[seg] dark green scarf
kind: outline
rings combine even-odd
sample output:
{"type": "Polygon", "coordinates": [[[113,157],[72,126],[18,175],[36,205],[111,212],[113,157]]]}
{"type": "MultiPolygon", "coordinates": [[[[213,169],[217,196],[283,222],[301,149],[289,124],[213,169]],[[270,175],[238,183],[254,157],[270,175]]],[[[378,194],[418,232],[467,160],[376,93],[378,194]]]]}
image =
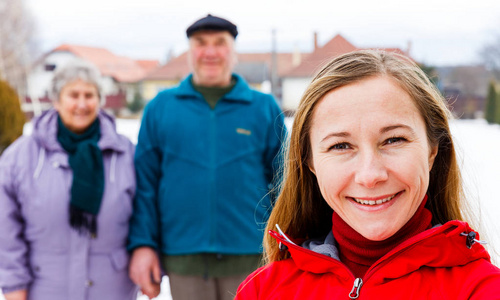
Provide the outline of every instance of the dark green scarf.
{"type": "Polygon", "coordinates": [[[102,154],[97,144],[100,138],[100,125],[98,117],[85,132],[81,134],[76,134],[67,129],[62,122],[58,115],[58,128],[57,139],[69,156],[68,162],[73,172],[73,177],[71,189],[70,212],[70,226],[81,233],[88,233],[93,237],[97,237],[97,217],[101,204],[104,188],[104,171],[102,154]]]}

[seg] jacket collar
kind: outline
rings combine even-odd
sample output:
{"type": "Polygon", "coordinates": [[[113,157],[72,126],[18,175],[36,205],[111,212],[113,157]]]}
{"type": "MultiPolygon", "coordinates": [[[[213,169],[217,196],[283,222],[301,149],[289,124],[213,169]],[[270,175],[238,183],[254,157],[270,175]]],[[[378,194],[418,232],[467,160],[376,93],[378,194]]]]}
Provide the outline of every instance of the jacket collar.
{"type": "MultiPolygon", "coordinates": [[[[242,102],[251,102],[253,98],[252,97],[252,90],[246,82],[242,77],[238,75],[233,73],[232,77],[236,79],[236,83],[233,89],[228,93],[224,95],[222,99],[231,101],[242,102]]],[[[191,82],[193,75],[191,74],[183,80],[180,84],[178,88],[173,93],[180,98],[201,98],[201,94],[194,89],[191,82]]]]}
{"type": "MultiPolygon", "coordinates": [[[[490,256],[482,245],[474,242],[469,250],[467,246],[467,234],[473,231],[467,223],[459,221],[450,221],[443,225],[429,229],[407,240],[392,250],[376,262],[366,273],[365,279],[380,281],[401,277],[425,266],[433,268],[440,267],[452,267],[466,264],[472,261],[480,259],[490,260],[490,256]],[[422,251],[423,247],[431,251],[422,251]]],[[[296,266],[303,271],[320,274],[331,272],[343,277],[349,276],[353,277],[352,272],[337,259],[313,251],[290,242],[288,238],[273,231],[269,231],[271,235],[281,244],[287,247],[296,266]]]]}
{"type": "MultiPolygon", "coordinates": [[[[33,136],[43,147],[49,151],[64,152],[61,146],[57,140],[57,112],[55,109],[51,109],[46,111],[41,115],[33,120],[33,136]]],[[[126,145],[120,142],[120,137],[116,132],[115,123],[113,118],[103,110],[100,110],[98,116],[101,125],[101,137],[98,143],[99,148],[102,150],[111,150],[119,152],[123,152],[126,151],[126,145]]]]}

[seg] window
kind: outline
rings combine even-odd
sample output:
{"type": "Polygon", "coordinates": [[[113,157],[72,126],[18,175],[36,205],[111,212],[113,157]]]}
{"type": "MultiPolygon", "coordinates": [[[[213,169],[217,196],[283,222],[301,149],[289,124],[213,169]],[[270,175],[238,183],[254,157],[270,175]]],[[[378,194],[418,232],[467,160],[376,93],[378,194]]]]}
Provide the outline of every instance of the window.
{"type": "Polygon", "coordinates": [[[54,71],[56,67],[56,65],[54,64],[46,64],[44,69],[46,70],[44,71],[54,71]]]}

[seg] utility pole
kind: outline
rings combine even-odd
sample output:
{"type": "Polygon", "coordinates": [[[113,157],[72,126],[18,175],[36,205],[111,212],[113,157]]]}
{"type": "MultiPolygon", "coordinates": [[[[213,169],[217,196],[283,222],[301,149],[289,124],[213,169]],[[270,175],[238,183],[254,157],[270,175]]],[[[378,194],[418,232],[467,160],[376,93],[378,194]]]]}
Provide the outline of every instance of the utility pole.
{"type": "Polygon", "coordinates": [[[277,101],[281,102],[281,97],[278,97],[279,90],[278,83],[279,80],[278,75],[278,65],[276,41],[276,29],[272,29],[272,43],[271,64],[271,92],[277,101]]]}

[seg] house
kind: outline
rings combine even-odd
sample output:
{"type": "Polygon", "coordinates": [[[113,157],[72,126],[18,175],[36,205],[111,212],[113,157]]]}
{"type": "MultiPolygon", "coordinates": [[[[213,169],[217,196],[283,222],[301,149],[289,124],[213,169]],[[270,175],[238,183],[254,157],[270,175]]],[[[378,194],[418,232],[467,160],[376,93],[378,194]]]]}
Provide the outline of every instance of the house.
{"type": "MultiPolygon", "coordinates": [[[[295,53],[276,53],[276,55],[269,53],[237,53],[237,59],[238,63],[235,67],[234,72],[242,76],[252,87],[265,92],[271,92],[271,83],[273,79],[273,65],[277,66],[276,76],[277,78],[276,83],[277,87],[275,95],[279,100],[280,96],[280,78],[298,64],[301,58],[305,54],[295,53]]],[[[142,81],[142,92],[144,99],[150,100],[160,91],[176,85],[191,72],[188,62],[188,53],[185,52],[174,58],[161,67],[148,74],[142,81]]]]}
{"type": "Polygon", "coordinates": [[[457,66],[439,67],[435,69],[437,76],[437,84],[439,88],[448,102],[448,106],[455,117],[464,119],[477,118],[483,117],[486,104],[486,100],[489,82],[495,77],[484,65],[461,65],[457,66]]]}
{"type": "Polygon", "coordinates": [[[105,100],[104,108],[112,111],[116,113],[126,107],[127,103],[133,99],[135,92],[139,89],[138,85],[143,78],[150,72],[159,66],[159,62],[154,60],[136,60],[126,57],[116,55],[106,49],[102,48],[84,46],[67,44],[63,44],[42,56],[33,66],[28,76],[28,94],[23,105],[23,110],[29,114],[30,112],[37,114],[44,110],[48,109],[51,105],[48,95],[51,80],[55,71],[71,61],[77,59],[83,60],[96,66],[100,71],[102,75],[102,87],[105,100]]]}
{"type": "Polygon", "coordinates": [[[297,109],[302,95],[316,73],[327,63],[333,58],[337,56],[357,50],[366,49],[377,49],[392,52],[409,56],[409,50],[405,51],[398,48],[359,48],[354,45],[345,39],[342,35],[338,34],[320,48],[318,45],[317,35],[315,32],[314,37],[314,51],[302,59],[301,63],[284,75],[282,79],[283,96],[282,103],[282,107],[284,111],[291,114],[297,109]]]}

